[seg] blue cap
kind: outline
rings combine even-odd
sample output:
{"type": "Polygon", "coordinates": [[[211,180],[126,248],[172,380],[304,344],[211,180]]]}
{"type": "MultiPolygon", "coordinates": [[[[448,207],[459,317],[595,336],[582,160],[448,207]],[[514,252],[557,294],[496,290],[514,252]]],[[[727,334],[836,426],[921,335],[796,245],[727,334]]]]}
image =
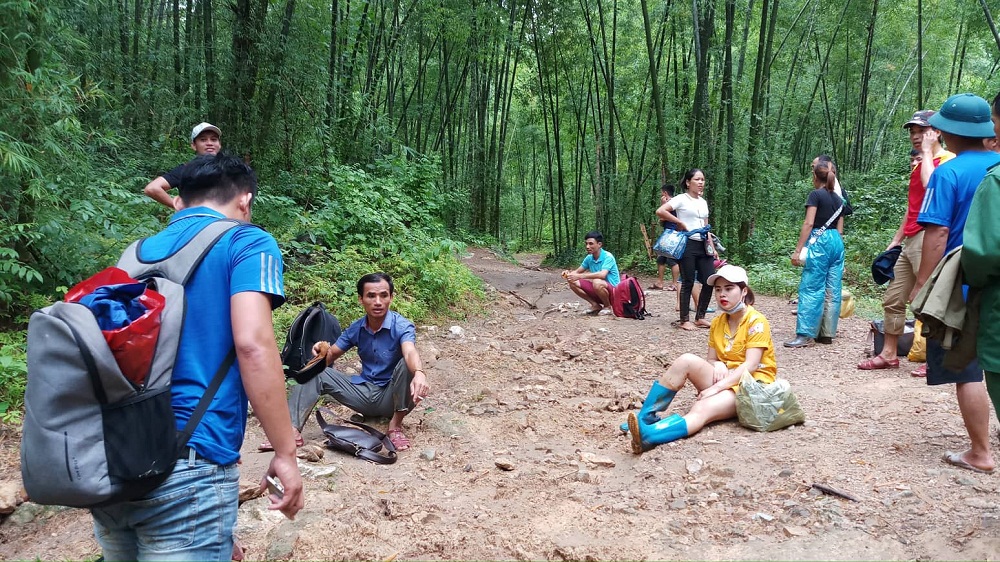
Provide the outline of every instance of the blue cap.
{"type": "Polygon", "coordinates": [[[973,138],[991,138],[995,136],[991,119],[991,109],[989,104],[985,99],[970,93],[952,95],[946,100],[939,112],[931,116],[927,121],[933,127],[943,132],[959,136],[973,138]]]}
{"type": "Polygon", "coordinates": [[[902,245],[897,245],[879,254],[874,261],[871,267],[872,276],[877,285],[882,285],[894,279],[894,267],[901,253],[902,249],[902,245]]]}

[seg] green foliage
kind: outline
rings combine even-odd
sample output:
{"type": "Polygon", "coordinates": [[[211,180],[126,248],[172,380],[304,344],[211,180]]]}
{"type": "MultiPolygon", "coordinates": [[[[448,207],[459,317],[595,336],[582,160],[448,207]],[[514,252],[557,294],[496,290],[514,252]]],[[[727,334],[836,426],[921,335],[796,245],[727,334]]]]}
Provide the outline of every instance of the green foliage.
{"type": "Polygon", "coordinates": [[[315,176],[299,177],[292,190],[293,196],[262,196],[254,216],[264,224],[277,226],[273,231],[286,252],[286,291],[293,299],[292,312],[314,301],[322,301],[342,319],[355,319],[363,313],[357,300],[356,282],[362,275],[382,270],[393,277],[396,290],[393,308],[415,321],[441,316],[464,316],[476,312],[485,299],[481,284],[458,260],[465,247],[447,238],[440,216],[444,198],[438,191],[437,163],[428,159],[410,160],[382,160],[368,171],[348,166],[334,166],[329,181],[315,176]],[[297,207],[306,210],[296,214],[297,207]]]}
{"type": "Polygon", "coordinates": [[[21,417],[21,410],[23,406],[23,396],[27,374],[24,332],[0,332],[0,422],[7,424],[19,424],[21,417]]]}
{"type": "Polygon", "coordinates": [[[25,289],[33,283],[41,282],[42,278],[38,271],[21,261],[19,253],[13,246],[19,241],[38,236],[27,229],[31,225],[15,224],[0,228],[0,303],[10,305],[15,298],[23,295],[25,289]]]}

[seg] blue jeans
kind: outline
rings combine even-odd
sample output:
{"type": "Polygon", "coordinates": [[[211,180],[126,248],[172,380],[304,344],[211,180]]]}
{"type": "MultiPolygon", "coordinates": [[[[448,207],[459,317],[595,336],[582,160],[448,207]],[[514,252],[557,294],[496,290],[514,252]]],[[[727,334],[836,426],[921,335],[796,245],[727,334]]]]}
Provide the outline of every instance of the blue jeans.
{"type": "Polygon", "coordinates": [[[104,559],[108,561],[127,560],[162,560],[175,561],[198,560],[216,560],[225,562],[231,559],[233,540],[232,532],[237,519],[239,484],[239,471],[236,465],[220,466],[199,458],[192,463],[186,458],[178,461],[174,471],[164,483],[143,499],[92,510],[96,538],[102,547],[104,559]]]}

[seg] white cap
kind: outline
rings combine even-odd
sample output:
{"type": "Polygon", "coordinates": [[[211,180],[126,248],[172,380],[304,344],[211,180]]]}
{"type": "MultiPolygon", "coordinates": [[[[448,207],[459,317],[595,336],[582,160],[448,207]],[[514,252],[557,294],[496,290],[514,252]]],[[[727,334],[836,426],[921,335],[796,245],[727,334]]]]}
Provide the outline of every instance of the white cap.
{"type": "Polygon", "coordinates": [[[741,283],[748,284],[748,277],[746,272],[743,268],[733,265],[728,264],[723,266],[714,274],[707,279],[707,285],[711,286],[714,285],[717,279],[722,278],[731,283],[741,283]]]}
{"type": "Polygon", "coordinates": [[[203,132],[207,130],[210,131],[214,131],[217,135],[221,136],[222,132],[219,128],[211,124],[206,122],[202,122],[195,126],[192,131],[191,136],[191,143],[203,132]]]}

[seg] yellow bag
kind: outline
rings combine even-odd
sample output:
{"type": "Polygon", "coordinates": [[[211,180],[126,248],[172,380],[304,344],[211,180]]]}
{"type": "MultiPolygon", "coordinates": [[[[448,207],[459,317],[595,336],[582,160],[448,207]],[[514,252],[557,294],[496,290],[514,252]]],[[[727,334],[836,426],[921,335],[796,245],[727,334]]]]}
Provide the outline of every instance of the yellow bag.
{"type": "Polygon", "coordinates": [[[926,362],[926,340],[922,335],[922,324],[918,319],[915,323],[914,328],[913,343],[907,356],[907,359],[912,362],[926,362]]]}
{"type": "Polygon", "coordinates": [[[840,318],[848,318],[854,314],[855,310],[855,300],[851,292],[846,289],[842,289],[842,301],[840,313],[840,318]]]}

